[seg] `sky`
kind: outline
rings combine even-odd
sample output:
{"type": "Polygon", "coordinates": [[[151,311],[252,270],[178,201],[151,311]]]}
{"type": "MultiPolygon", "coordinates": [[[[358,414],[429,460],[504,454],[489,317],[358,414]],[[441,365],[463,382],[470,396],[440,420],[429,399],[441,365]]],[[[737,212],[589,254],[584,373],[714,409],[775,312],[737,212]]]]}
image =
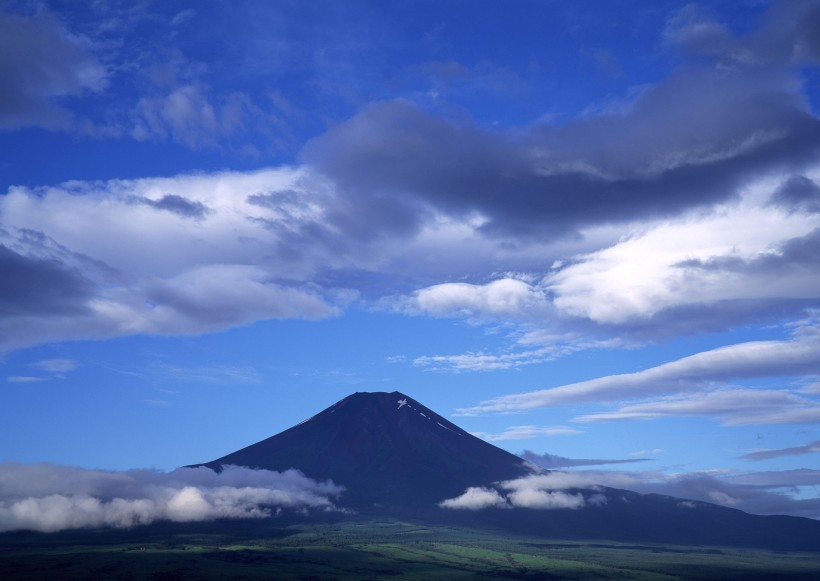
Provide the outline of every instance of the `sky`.
{"type": "MultiPolygon", "coordinates": [[[[100,2],[0,0],[0,469],[0,531],[28,522],[8,512],[26,498],[52,516],[59,512],[44,499],[61,498],[64,519],[34,526],[42,531],[91,522],[132,524],[173,517],[175,502],[192,508],[193,519],[214,515],[215,494],[233,487],[179,474],[178,466],[208,461],[280,432],[356,391],[401,391],[497,446],[589,482],[682,496],[761,513],[820,517],[820,6],[816,2],[749,0],[682,2],[516,0],[100,2]],[[132,496],[147,512],[101,516],[124,479],[154,492],[132,496]],[[31,478],[55,483],[35,497],[26,496],[31,478]],[[82,482],[62,494],[59,482],[82,482]]],[[[335,489],[324,489],[322,499],[296,502],[312,506],[332,504],[335,489]]],[[[241,497],[237,514],[254,514],[254,500],[241,497]]],[[[312,495],[320,483],[309,482],[298,490],[312,495]]]]}

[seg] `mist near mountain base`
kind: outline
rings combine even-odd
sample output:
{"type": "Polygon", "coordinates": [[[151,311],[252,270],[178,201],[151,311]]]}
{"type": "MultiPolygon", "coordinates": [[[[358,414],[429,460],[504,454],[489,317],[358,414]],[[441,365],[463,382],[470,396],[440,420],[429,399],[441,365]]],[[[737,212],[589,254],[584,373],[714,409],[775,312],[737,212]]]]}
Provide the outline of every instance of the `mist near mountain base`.
{"type": "Polygon", "coordinates": [[[150,524],[156,521],[195,522],[226,518],[263,518],[273,516],[284,510],[299,511],[328,511],[339,510],[333,502],[345,489],[330,481],[318,482],[307,477],[297,470],[275,471],[228,466],[218,473],[206,468],[180,468],[167,473],[153,470],[106,471],[42,464],[1,464],[0,469],[0,532],[19,530],[54,532],[68,529],[102,527],[126,528],[150,524]]]}

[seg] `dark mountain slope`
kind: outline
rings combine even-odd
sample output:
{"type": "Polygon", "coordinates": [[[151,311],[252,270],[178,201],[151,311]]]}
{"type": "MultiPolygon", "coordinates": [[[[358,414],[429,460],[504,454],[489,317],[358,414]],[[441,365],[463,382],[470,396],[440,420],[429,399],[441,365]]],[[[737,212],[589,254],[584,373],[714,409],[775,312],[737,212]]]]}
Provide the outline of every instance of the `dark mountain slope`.
{"type": "Polygon", "coordinates": [[[205,464],[213,470],[231,464],[279,471],[295,467],[311,478],[322,480],[330,479],[347,487],[342,504],[360,509],[376,506],[404,508],[435,505],[439,501],[461,494],[468,486],[487,485],[495,481],[519,477],[528,473],[525,462],[518,457],[475,437],[404,394],[403,393],[355,393],[300,424],[267,439],[205,464]]]}

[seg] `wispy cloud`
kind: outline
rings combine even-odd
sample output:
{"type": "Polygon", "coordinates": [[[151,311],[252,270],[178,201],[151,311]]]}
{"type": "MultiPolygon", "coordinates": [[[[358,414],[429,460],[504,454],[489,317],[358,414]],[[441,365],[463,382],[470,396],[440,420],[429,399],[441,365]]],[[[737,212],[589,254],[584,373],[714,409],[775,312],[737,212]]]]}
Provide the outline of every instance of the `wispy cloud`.
{"type": "Polygon", "coordinates": [[[624,406],[616,410],[579,416],[574,420],[582,422],[653,419],[668,416],[702,416],[719,418],[725,425],[796,424],[813,424],[820,421],[820,402],[814,399],[805,398],[787,391],[777,390],[730,388],[724,388],[703,393],[681,394],[663,397],[641,403],[624,406]]]}
{"type": "MultiPolygon", "coordinates": [[[[529,450],[524,450],[518,455],[522,458],[538,466],[549,469],[558,468],[564,468],[582,466],[590,466],[616,464],[623,464],[649,461],[651,458],[609,459],[573,459],[546,453],[538,454],[529,450]]],[[[659,449],[656,453],[661,451],[659,449]]]]}
{"type": "Polygon", "coordinates": [[[539,364],[556,358],[558,350],[551,348],[542,348],[540,349],[499,354],[483,353],[466,353],[454,355],[438,355],[422,356],[413,360],[413,365],[436,371],[449,371],[453,372],[466,371],[486,371],[507,370],[529,365],[539,364]]]}
{"type": "Polygon", "coordinates": [[[10,376],[5,380],[10,383],[32,383],[44,381],[48,381],[48,378],[37,376],[10,376]]]}
{"type": "Polygon", "coordinates": [[[114,472],[48,465],[1,464],[0,469],[0,531],[29,530],[48,532],[79,528],[106,527],[127,528],[163,520],[178,522],[204,521],[225,518],[258,518],[271,516],[281,510],[336,510],[332,500],[340,495],[343,489],[329,481],[322,483],[307,478],[297,471],[276,472],[228,466],[220,474],[205,468],[182,468],[169,473],[146,470],[114,472]]]}
{"type": "MultiPolygon", "coordinates": [[[[760,341],[741,343],[703,352],[635,373],[614,375],[542,390],[505,396],[483,402],[478,405],[457,410],[460,415],[499,412],[510,412],[572,404],[582,402],[603,402],[679,393],[704,391],[728,380],[802,375],[820,373],[820,336],[814,323],[808,326],[801,326],[791,339],[779,341],[760,341]]],[[[684,412],[686,404],[680,397],[670,396],[669,400],[632,406],[621,410],[623,417],[631,413],[638,417],[660,412],[664,406],[671,412],[674,408],[684,412]]],[[[758,394],[757,404],[746,402],[744,406],[759,405],[763,414],[764,400],[778,400],[780,406],[790,405],[811,410],[814,406],[813,401],[790,393],[769,391],[758,394]]],[[[689,409],[707,411],[708,405],[740,395],[736,390],[713,390],[691,403],[689,409]]]]}
{"type": "Polygon", "coordinates": [[[741,459],[756,461],[766,460],[789,456],[795,456],[816,453],[820,453],[820,439],[804,445],[780,449],[762,450],[751,452],[740,456],[741,459]]]}
{"type": "Polygon", "coordinates": [[[177,380],[206,383],[226,383],[230,384],[259,383],[261,379],[260,373],[252,367],[228,365],[219,365],[188,367],[169,365],[160,366],[159,373],[164,376],[171,377],[177,380]]]}
{"type": "Polygon", "coordinates": [[[564,426],[548,426],[522,425],[520,426],[512,426],[499,433],[471,432],[471,434],[487,441],[500,441],[530,439],[541,436],[550,436],[573,435],[584,433],[580,430],[564,426]]]}
{"type": "Polygon", "coordinates": [[[55,359],[51,359],[41,360],[31,364],[31,366],[36,367],[44,371],[57,375],[70,372],[76,369],[80,365],[76,360],[65,358],[57,358],[55,359]]]}

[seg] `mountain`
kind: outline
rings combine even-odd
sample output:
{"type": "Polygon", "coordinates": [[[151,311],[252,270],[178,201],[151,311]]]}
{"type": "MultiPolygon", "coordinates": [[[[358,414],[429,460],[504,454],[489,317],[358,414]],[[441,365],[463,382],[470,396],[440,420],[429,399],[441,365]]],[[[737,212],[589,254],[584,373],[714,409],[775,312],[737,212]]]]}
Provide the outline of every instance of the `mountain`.
{"type": "Polygon", "coordinates": [[[302,423],[262,441],[202,465],[217,471],[228,465],[280,471],[295,468],[316,480],[332,480],[346,488],[339,504],[363,515],[418,517],[439,523],[488,528],[556,539],[598,539],[698,545],[751,546],[771,549],[820,551],[820,522],[811,519],[783,516],[758,516],[718,505],[653,494],[646,495],[607,487],[572,488],[538,485],[562,474],[545,470],[473,436],[405,394],[377,392],[352,394],[302,423]],[[460,498],[463,502],[440,504],[443,500],[460,498]]]}
{"type": "Polygon", "coordinates": [[[435,506],[439,501],[460,495],[468,487],[524,476],[530,471],[522,459],[473,436],[410,397],[398,392],[354,393],[307,420],[283,432],[203,465],[219,471],[225,464],[280,471],[295,467],[316,481],[330,479],[345,486],[344,505],[363,509],[374,507],[400,507],[435,506]]]}

